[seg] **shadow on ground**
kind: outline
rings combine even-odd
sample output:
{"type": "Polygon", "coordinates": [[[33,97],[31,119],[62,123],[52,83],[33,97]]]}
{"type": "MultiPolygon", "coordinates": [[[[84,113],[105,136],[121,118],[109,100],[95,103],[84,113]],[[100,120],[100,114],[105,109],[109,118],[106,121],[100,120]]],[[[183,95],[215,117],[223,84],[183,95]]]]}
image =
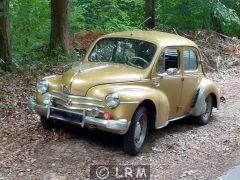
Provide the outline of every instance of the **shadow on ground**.
{"type": "MultiPolygon", "coordinates": [[[[82,128],[79,126],[74,125],[61,122],[58,122],[56,128],[56,133],[69,133],[71,136],[71,140],[83,140],[88,142],[95,146],[99,146],[107,149],[110,151],[121,151],[122,149],[122,143],[123,139],[121,135],[114,134],[105,132],[98,130],[90,130],[86,128],[82,128]]],[[[185,118],[172,122],[171,122],[165,127],[161,129],[155,130],[150,130],[146,139],[143,151],[145,153],[151,152],[152,150],[152,146],[154,145],[155,141],[160,140],[158,139],[163,138],[167,135],[172,135],[176,133],[181,133],[189,131],[201,127],[190,117],[185,117],[185,118]]],[[[216,121],[216,119],[213,115],[211,123],[215,123],[213,122],[216,121]]],[[[66,141],[69,140],[68,138],[66,141]]]]}

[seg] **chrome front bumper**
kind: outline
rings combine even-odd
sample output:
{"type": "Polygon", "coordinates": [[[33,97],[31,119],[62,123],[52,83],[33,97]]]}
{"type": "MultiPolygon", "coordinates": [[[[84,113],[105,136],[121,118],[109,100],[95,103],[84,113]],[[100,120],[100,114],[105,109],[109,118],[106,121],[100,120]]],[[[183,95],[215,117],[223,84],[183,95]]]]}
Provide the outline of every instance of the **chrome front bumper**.
{"type": "Polygon", "coordinates": [[[126,119],[110,120],[106,120],[98,118],[87,116],[86,117],[85,112],[81,113],[64,109],[62,109],[54,107],[47,105],[38,105],[33,97],[31,97],[28,102],[28,107],[31,109],[36,111],[39,115],[48,119],[49,118],[57,119],[61,121],[65,121],[66,122],[80,125],[83,127],[91,126],[95,126],[99,129],[119,134],[125,134],[128,130],[130,123],[126,119]],[[82,121],[78,123],[77,121],[72,121],[62,116],[51,115],[51,109],[59,111],[66,113],[73,113],[71,114],[82,116],[82,121]]]}

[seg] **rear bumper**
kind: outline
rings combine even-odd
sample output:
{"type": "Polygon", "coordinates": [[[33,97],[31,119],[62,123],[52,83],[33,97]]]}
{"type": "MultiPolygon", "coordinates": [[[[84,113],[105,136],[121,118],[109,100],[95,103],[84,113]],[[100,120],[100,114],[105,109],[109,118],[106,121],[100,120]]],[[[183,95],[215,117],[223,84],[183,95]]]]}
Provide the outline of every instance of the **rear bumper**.
{"type": "Polygon", "coordinates": [[[70,123],[81,125],[82,127],[86,127],[90,125],[92,126],[96,126],[99,129],[110,132],[120,134],[125,134],[128,130],[130,124],[126,119],[110,120],[106,120],[98,118],[87,116],[86,117],[85,113],[79,113],[64,109],[63,109],[52,107],[48,105],[38,105],[33,97],[31,97],[28,102],[28,107],[31,109],[37,111],[35,112],[41,116],[41,117],[57,119],[61,121],[64,121],[70,123]],[[72,113],[76,115],[82,116],[83,120],[80,124],[80,122],[72,121],[62,116],[56,116],[51,114],[50,111],[50,107],[59,111],[72,113]]]}

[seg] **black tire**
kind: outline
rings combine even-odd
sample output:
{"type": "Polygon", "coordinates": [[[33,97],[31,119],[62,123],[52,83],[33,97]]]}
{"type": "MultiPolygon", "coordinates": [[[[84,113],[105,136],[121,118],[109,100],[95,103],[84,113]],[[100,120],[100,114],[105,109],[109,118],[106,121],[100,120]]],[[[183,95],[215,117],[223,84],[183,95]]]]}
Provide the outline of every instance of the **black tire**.
{"type": "Polygon", "coordinates": [[[197,124],[201,125],[205,125],[209,123],[210,122],[211,114],[212,116],[213,103],[213,99],[210,94],[206,99],[207,107],[205,113],[204,113],[199,116],[195,116],[195,121],[196,119],[197,124]]]}
{"type": "Polygon", "coordinates": [[[123,139],[123,144],[124,152],[125,152],[130,155],[136,156],[140,152],[145,140],[146,134],[147,136],[148,124],[148,112],[146,108],[145,107],[142,107],[138,108],[136,112],[135,112],[128,131],[124,136],[123,139]],[[140,131],[139,133],[139,129],[140,127],[140,131]],[[138,138],[138,142],[137,140],[138,138]],[[136,136],[138,137],[135,137],[136,136]]]}
{"type": "Polygon", "coordinates": [[[55,125],[55,121],[52,119],[51,118],[49,119],[42,117],[40,117],[40,119],[42,126],[45,130],[49,130],[53,129],[55,125]]]}

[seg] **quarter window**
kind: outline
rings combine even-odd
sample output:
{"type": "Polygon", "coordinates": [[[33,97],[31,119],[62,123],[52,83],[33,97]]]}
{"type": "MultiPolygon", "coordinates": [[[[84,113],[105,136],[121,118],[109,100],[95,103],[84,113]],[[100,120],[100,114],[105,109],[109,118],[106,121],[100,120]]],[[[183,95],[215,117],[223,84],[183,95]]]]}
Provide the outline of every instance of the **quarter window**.
{"type": "Polygon", "coordinates": [[[179,63],[180,51],[176,49],[167,49],[165,50],[163,51],[165,52],[162,52],[159,60],[157,66],[157,73],[164,73],[167,69],[172,68],[180,69],[179,68],[179,63]]]}
{"type": "Polygon", "coordinates": [[[196,53],[194,51],[190,50],[185,50],[183,54],[184,64],[184,70],[196,70],[198,66],[196,53]]]}

